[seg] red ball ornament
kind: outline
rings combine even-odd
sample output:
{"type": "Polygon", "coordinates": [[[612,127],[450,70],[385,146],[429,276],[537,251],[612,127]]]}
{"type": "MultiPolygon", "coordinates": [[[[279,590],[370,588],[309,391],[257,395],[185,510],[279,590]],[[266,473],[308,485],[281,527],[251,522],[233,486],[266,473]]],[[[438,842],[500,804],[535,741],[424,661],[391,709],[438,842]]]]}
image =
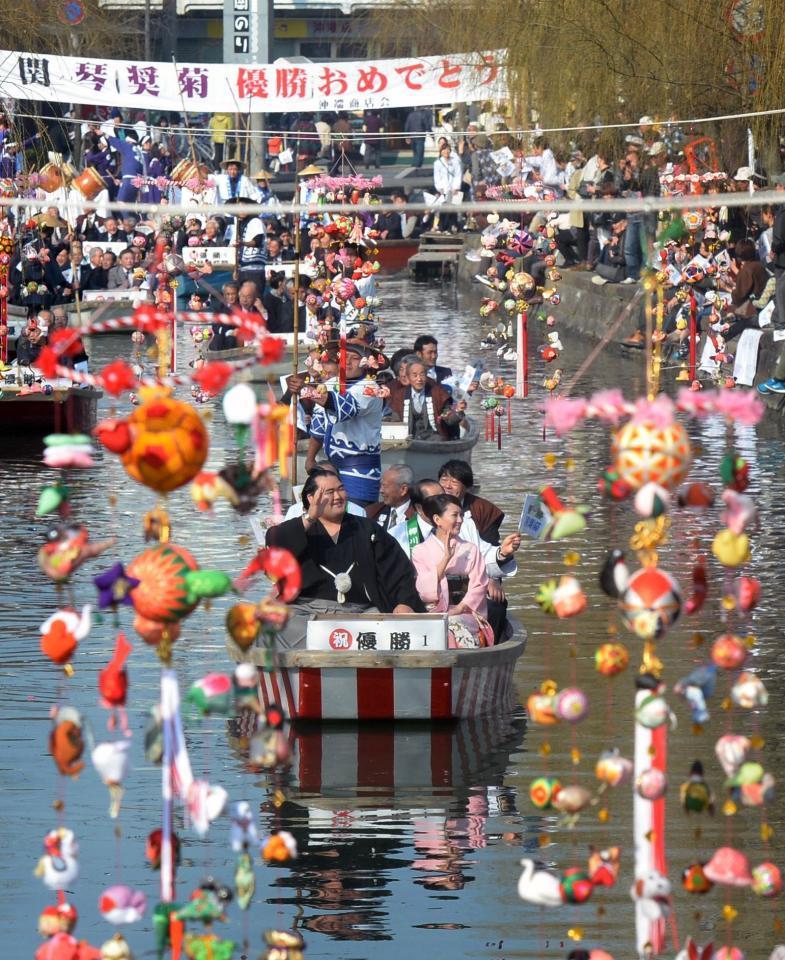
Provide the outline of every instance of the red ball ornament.
{"type": "Polygon", "coordinates": [[[714,641],[711,652],[712,661],[717,667],[727,670],[738,670],[746,660],[748,652],[746,645],[739,637],[731,634],[723,634],[714,641]]]}
{"type": "Polygon", "coordinates": [[[681,611],[682,599],[681,590],[677,581],[667,571],[654,567],[644,567],[632,575],[620,600],[620,607],[625,625],[642,639],[648,641],[659,638],[677,621],[681,611]]]}
{"type": "Polygon", "coordinates": [[[629,653],[626,647],[620,643],[605,643],[598,647],[595,653],[595,669],[602,675],[608,677],[614,676],[624,671],[629,666],[629,653]]]}

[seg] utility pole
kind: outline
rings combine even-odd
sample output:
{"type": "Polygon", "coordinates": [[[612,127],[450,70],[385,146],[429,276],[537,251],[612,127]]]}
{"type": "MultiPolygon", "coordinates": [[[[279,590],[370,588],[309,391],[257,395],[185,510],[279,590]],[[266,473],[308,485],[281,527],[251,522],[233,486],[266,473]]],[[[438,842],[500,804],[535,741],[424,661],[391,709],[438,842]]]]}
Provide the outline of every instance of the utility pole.
{"type": "MultiPolygon", "coordinates": [[[[224,63],[233,63],[265,65],[271,63],[272,42],[274,18],[274,0],[224,0],[223,35],[224,63]]],[[[251,137],[249,163],[251,167],[250,173],[264,164],[265,146],[260,132],[264,129],[264,113],[250,112],[248,122],[251,137]]]]}

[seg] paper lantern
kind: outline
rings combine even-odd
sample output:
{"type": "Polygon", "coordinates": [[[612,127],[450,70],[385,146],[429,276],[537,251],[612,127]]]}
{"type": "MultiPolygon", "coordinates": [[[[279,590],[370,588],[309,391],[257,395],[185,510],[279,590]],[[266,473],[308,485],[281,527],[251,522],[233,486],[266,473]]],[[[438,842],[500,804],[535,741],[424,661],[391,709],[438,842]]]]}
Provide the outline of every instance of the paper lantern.
{"type": "Polygon", "coordinates": [[[654,483],[671,490],[682,482],[689,470],[692,459],[691,445],[685,429],[675,422],[663,427],[648,421],[629,421],[616,434],[612,443],[613,467],[620,480],[634,491],[649,483],[654,483]]]}
{"type": "Polygon", "coordinates": [[[172,397],[170,388],[145,388],[141,391],[143,402],[126,420],[103,421],[96,429],[96,434],[103,445],[111,451],[120,455],[124,468],[133,479],[159,492],[170,492],[191,481],[200,471],[207,457],[209,443],[207,430],[201,418],[193,407],[172,397]]]}
{"type": "Polygon", "coordinates": [[[646,567],[635,572],[630,578],[620,601],[620,607],[625,625],[643,640],[653,640],[663,635],[677,620],[681,611],[682,599],[680,587],[675,579],[666,571],[653,567],[646,567]]]}
{"type": "Polygon", "coordinates": [[[624,671],[629,666],[629,653],[626,647],[620,643],[605,643],[598,647],[595,653],[595,670],[606,677],[614,676],[624,671]]]}

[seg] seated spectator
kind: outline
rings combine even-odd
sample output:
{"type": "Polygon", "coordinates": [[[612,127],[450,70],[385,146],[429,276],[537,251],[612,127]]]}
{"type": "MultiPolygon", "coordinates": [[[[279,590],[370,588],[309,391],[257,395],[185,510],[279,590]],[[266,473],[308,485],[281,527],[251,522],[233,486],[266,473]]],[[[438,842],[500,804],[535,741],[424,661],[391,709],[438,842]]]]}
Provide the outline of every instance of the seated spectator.
{"type": "Polygon", "coordinates": [[[332,472],[314,467],[302,490],[303,516],[286,521],[268,530],[266,536],[267,545],[286,548],[294,555],[301,567],[302,584],[298,597],[290,606],[289,620],[280,637],[282,645],[289,648],[301,646],[305,640],[308,620],[316,614],[395,613],[424,612],[424,606],[417,593],[411,566],[394,540],[376,522],[346,513],[347,496],[341,479],[332,472]]]}
{"type": "Polygon", "coordinates": [[[395,190],[391,195],[391,200],[399,210],[391,210],[377,214],[375,224],[380,239],[398,240],[403,239],[407,232],[406,194],[399,190],[395,190]]]}
{"type": "Polygon", "coordinates": [[[480,552],[475,545],[460,539],[459,535],[463,517],[460,501],[451,495],[442,494],[427,498],[423,506],[425,514],[434,526],[434,532],[412,550],[412,560],[417,576],[416,584],[419,595],[430,611],[447,613],[449,617],[449,647],[474,647],[493,643],[492,633],[485,620],[487,612],[486,598],[488,578],[480,552]]]}
{"type": "Polygon", "coordinates": [[[734,317],[733,321],[725,325],[721,331],[726,341],[735,338],[746,328],[758,326],[757,318],[758,312],[753,302],[761,295],[769,278],[765,267],[757,258],[755,243],[746,237],[735,244],[735,261],[731,269],[731,276],[735,278],[733,285],[728,283],[723,286],[731,291],[731,310],[734,317]]]}
{"type": "MultiPolygon", "coordinates": [[[[304,506],[302,500],[298,498],[289,506],[284,517],[285,521],[302,516],[306,511],[304,506]]],[[[346,513],[365,518],[366,514],[366,509],[347,499],[346,513]]],[[[319,461],[314,469],[318,469],[325,472],[330,473],[337,477],[338,473],[335,467],[328,461],[319,461]]]]}
{"type": "Polygon", "coordinates": [[[48,322],[50,316],[48,311],[40,311],[38,318],[33,317],[29,318],[23,332],[17,339],[15,348],[17,363],[20,365],[29,366],[35,363],[43,347],[47,342],[42,325],[48,322]]]}
{"type": "Polygon", "coordinates": [[[490,501],[469,492],[474,483],[472,468],[467,462],[459,459],[451,459],[444,463],[438,472],[438,480],[445,492],[457,497],[464,512],[464,518],[472,517],[480,537],[487,542],[495,545],[499,545],[499,533],[501,524],[504,518],[504,513],[490,501]]]}
{"type": "MultiPolygon", "coordinates": [[[[237,348],[238,344],[236,333],[236,327],[232,325],[211,323],[212,335],[208,345],[208,351],[214,351],[232,349],[237,348]]],[[[222,288],[223,304],[217,304],[216,309],[220,312],[230,313],[238,308],[239,283],[233,282],[227,282],[222,288]]]]}
{"type": "Polygon", "coordinates": [[[595,267],[595,274],[592,278],[592,284],[601,285],[609,282],[621,284],[625,279],[624,237],[627,226],[627,221],[621,213],[611,227],[611,236],[608,242],[603,246],[598,260],[595,267]]]}
{"type": "Polygon", "coordinates": [[[466,405],[465,401],[459,401],[454,408],[448,391],[428,377],[424,362],[415,355],[405,364],[405,376],[407,381],[405,385],[398,380],[391,382],[388,404],[394,419],[406,423],[409,435],[416,439],[427,439],[438,437],[445,439],[456,439],[460,433],[460,425],[464,418],[466,405]]]}
{"type": "MultiPolygon", "coordinates": [[[[83,341],[79,338],[74,341],[69,348],[60,357],[60,364],[84,373],[88,372],[88,362],[89,358],[85,350],[83,341]]],[[[65,306],[56,304],[51,311],[51,319],[50,336],[53,331],[66,330],[69,326],[68,318],[65,306]]]]}
{"type": "Polygon", "coordinates": [[[452,370],[448,367],[437,365],[438,355],[438,342],[436,338],[431,335],[426,334],[418,337],[415,341],[413,347],[414,352],[419,355],[425,364],[427,375],[438,383],[442,383],[443,381],[452,377],[452,370]]]}
{"type": "Polygon", "coordinates": [[[386,530],[392,530],[397,524],[408,520],[415,516],[415,509],[411,501],[411,491],[414,480],[413,470],[407,464],[397,464],[388,468],[383,472],[380,483],[380,491],[381,501],[368,507],[366,512],[369,518],[373,519],[386,530]]]}
{"type": "MultiPolygon", "coordinates": [[[[109,271],[114,267],[116,259],[115,254],[110,251],[102,252],[98,260],[98,265],[92,269],[84,284],[83,290],[104,290],[108,288],[108,279],[109,271]]],[[[93,256],[91,253],[91,264],[93,261],[93,256]]]]}

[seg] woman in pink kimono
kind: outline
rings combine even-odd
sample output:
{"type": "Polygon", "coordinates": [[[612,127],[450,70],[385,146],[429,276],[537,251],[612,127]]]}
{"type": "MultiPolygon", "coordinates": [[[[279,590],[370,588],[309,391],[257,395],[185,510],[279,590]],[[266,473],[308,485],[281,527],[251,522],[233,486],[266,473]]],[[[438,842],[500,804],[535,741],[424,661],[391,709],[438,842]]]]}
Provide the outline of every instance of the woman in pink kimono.
{"type": "Polygon", "coordinates": [[[434,527],[433,532],[411,552],[416,574],[416,586],[421,598],[431,612],[446,612],[450,618],[450,631],[449,646],[454,647],[468,647],[483,646],[493,642],[493,634],[486,622],[488,578],[484,562],[476,546],[458,538],[464,514],[460,502],[455,496],[440,494],[426,499],[423,504],[425,515],[434,527]]]}

